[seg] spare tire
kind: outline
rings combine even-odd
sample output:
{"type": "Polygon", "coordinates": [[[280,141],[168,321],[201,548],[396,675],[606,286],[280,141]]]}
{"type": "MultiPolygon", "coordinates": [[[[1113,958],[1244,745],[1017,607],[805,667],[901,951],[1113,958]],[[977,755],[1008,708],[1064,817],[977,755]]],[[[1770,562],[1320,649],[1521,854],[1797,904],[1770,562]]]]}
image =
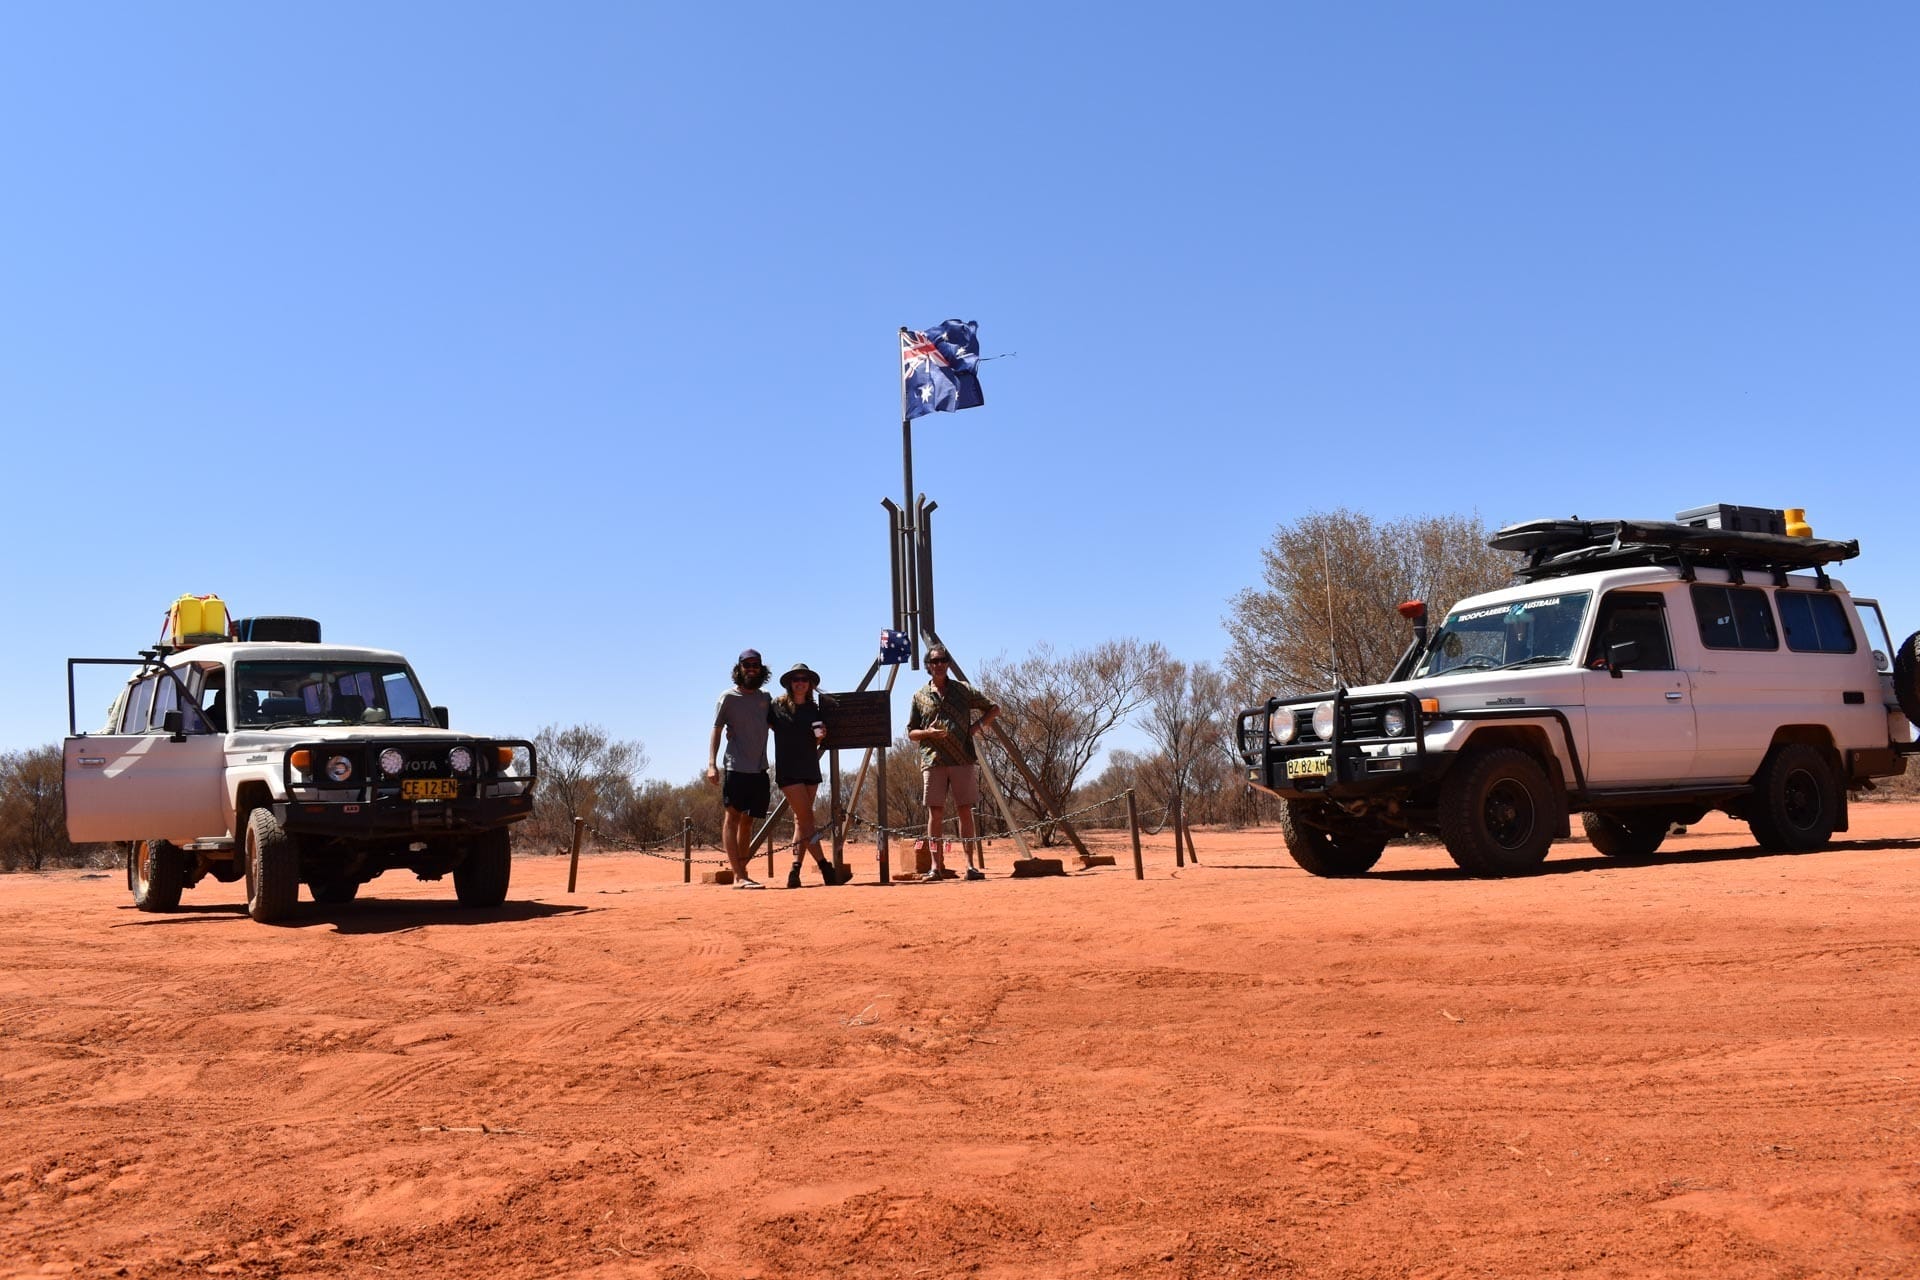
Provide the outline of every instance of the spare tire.
{"type": "Polygon", "coordinates": [[[1902,711],[1915,724],[1920,727],[1920,632],[1915,632],[1901,643],[1894,658],[1893,667],[1893,681],[1897,700],[1902,711]]]}

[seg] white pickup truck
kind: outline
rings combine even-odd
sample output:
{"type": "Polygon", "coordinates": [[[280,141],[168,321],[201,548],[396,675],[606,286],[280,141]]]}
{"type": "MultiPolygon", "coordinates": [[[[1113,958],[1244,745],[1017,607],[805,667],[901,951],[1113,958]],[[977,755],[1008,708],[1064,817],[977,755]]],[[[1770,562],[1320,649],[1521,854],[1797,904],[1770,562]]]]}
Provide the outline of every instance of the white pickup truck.
{"type": "Polygon", "coordinates": [[[1920,633],[1895,650],[1876,601],[1854,598],[1824,567],[1858,554],[1858,544],[1668,522],[1547,520],[1503,528],[1490,545],[1525,556],[1516,585],[1458,602],[1430,634],[1420,602],[1402,606],[1417,632],[1390,681],[1270,701],[1238,713],[1235,742],[1250,785],[1283,799],[1283,835],[1293,860],[1318,876],[1360,875],[1376,864],[1389,838],[1408,833],[1437,833],[1460,868],[1496,877],[1535,871],[1578,811],[1589,839],[1602,854],[1628,859],[1654,856],[1671,827],[1718,809],[1746,821],[1763,849],[1813,851],[1847,828],[1848,794],[1903,771],[1920,714],[1920,633]]]}
{"type": "Polygon", "coordinates": [[[140,910],[168,911],[200,880],[245,881],[247,911],[258,922],[281,921],[293,915],[303,882],[317,903],[348,903],[361,885],[387,870],[405,868],[428,880],[451,874],[461,904],[492,907],[504,901],[510,878],[509,825],[530,815],[537,767],[532,743],[448,732],[446,709],[431,707],[406,658],[394,651],[285,640],[211,643],[146,651],[137,659],[70,659],[69,735],[63,744],[67,833],[74,842],[118,842],[125,846],[128,885],[140,910]],[[120,663],[134,668],[101,729],[79,732],[72,702],[75,666],[120,663]]]}

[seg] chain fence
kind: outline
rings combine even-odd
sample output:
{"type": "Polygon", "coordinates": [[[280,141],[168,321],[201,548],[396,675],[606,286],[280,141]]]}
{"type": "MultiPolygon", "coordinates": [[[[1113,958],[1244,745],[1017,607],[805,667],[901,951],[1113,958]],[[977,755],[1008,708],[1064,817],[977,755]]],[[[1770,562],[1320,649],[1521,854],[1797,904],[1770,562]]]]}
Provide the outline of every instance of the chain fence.
{"type": "MultiPolygon", "coordinates": [[[[688,862],[684,831],[649,841],[632,843],[589,825],[584,828],[604,853],[636,854],[679,863],[688,862]]],[[[1022,827],[969,836],[942,836],[950,845],[980,844],[1032,833],[1125,803],[1124,791],[1064,814],[1042,817],[1022,827]]],[[[876,834],[883,831],[895,840],[913,841],[926,838],[925,826],[884,826],[859,815],[847,814],[815,829],[814,842],[831,839],[837,826],[844,826],[850,834],[859,827],[876,834]]],[[[1139,825],[1143,835],[1158,835],[1164,830],[1173,806],[1170,801],[1159,810],[1155,826],[1142,819],[1139,825]]],[[[728,866],[725,857],[692,857],[691,862],[701,865],[728,866]]],[[[768,841],[775,848],[791,841],[768,841]]]]}

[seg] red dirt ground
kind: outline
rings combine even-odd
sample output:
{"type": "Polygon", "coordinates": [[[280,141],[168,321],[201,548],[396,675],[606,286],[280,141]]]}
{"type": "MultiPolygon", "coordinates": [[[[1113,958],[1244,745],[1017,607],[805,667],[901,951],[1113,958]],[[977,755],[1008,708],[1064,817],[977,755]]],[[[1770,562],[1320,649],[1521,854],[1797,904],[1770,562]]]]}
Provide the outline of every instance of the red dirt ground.
{"type": "Polygon", "coordinates": [[[462,913],[447,886],[384,877],[352,908],[303,907],[293,927],[259,927],[240,914],[238,887],[204,883],[173,916],[133,912],[120,875],[71,872],[0,879],[0,1275],[530,1277],[1184,1277],[1243,1276],[1914,1277],[1920,1255],[1920,804],[1855,806],[1853,830],[1822,855],[1765,856],[1723,818],[1674,839],[1660,864],[1621,866],[1568,842],[1537,877],[1501,883],[1462,879],[1437,846],[1395,848],[1366,880],[1319,881],[1292,867],[1272,831],[1198,834],[1202,866],[1175,870],[1168,836],[1149,841],[1146,882],[1123,864],[1065,878],[1008,880],[1009,844],[995,846],[989,882],[748,892],[680,883],[677,862],[591,856],[571,897],[563,859],[522,860],[505,909],[462,913]]]}

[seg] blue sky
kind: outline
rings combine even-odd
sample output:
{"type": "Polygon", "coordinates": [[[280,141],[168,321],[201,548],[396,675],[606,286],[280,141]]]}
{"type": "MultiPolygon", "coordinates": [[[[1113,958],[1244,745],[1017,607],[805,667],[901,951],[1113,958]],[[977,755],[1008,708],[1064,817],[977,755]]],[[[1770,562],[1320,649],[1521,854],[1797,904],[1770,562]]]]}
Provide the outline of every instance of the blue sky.
{"type": "Polygon", "coordinates": [[[1908,485],[1920,333],[1919,10],[1903,5],[1636,4],[797,6],[789,5],[11,5],[0,22],[0,410],[6,446],[2,751],[54,741],[65,731],[64,659],[147,644],[173,595],[218,591],[241,613],[312,614],[334,639],[402,648],[461,728],[506,732],[588,720],[646,744],[652,777],[691,778],[732,656],[746,644],[852,687],[888,611],[883,498],[901,490],[895,328],[959,316],[981,324],[987,406],[916,423],[916,485],[938,501],[940,620],[963,661],[1134,634],[1194,660],[1223,653],[1221,618],[1278,522],[1342,504],[1384,516],[1475,509],[1491,523],[1568,513],[1657,517],[1707,502],[1805,506],[1818,534],[1862,539],[1848,582],[1885,600],[1896,629],[1920,626],[1908,485]]]}

